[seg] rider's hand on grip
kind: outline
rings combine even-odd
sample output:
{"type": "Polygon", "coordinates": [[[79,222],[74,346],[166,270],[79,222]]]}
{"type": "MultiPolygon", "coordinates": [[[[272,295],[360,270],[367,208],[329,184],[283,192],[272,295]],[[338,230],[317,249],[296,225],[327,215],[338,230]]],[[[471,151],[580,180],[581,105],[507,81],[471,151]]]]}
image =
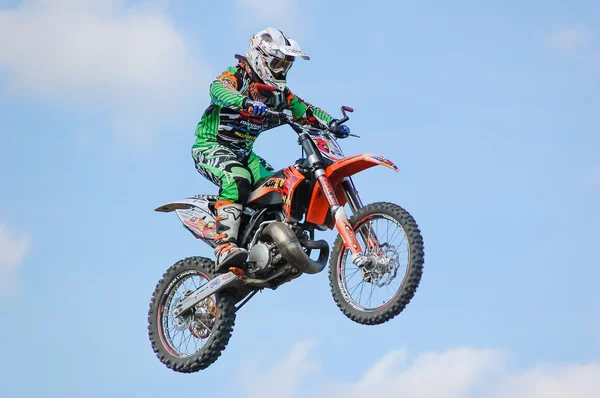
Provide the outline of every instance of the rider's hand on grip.
{"type": "Polygon", "coordinates": [[[246,100],[245,106],[248,110],[253,116],[262,116],[266,113],[269,108],[263,103],[258,101],[254,101],[250,99],[246,100]]]}
{"type": "Polygon", "coordinates": [[[335,137],[338,138],[347,138],[350,134],[350,128],[344,124],[340,125],[337,124],[338,120],[333,120],[330,125],[330,129],[335,137]]]}

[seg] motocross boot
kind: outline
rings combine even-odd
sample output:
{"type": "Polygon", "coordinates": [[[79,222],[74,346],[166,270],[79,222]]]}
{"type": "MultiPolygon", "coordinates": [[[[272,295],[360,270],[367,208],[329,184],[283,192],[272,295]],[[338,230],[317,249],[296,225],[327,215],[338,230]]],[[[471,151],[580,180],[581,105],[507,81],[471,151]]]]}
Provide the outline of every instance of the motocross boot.
{"type": "Polygon", "coordinates": [[[237,236],[241,220],[243,205],[225,201],[218,201],[215,206],[217,211],[216,224],[216,230],[217,234],[214,239],[217,246],[215,250],[216,262],[215,268],[217,272],[222,273],[227,271],[231,267],[243,268],[245,262],[248,256],[248,252],[244,249],[237,246],[237,236]]]}

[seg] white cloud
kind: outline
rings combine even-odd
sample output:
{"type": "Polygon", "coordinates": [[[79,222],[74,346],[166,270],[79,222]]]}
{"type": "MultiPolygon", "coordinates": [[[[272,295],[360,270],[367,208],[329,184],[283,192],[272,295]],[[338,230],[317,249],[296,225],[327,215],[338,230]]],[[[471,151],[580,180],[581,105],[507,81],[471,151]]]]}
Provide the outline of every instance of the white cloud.
{"type": "Polygon", "coordinates": [[[18,287],[18,270],[21,263],[30,249],[30,240],[28,236],[15,236],[4,224],[0,223],[0,296],[7,296],[15,293],[18,287]]]}
{"type": "Polygon", "coordinates": [[[506,397],[517,398],[590,398],[597,397],[600,390],[600,363],[594,363],[585,365],[541,365],[527,371],[506,376],[498,390],[489,394],[489,398],[502,398],[506,397]]]}
{"type": "Polygon", "coordinates": [[[257,371],[261,366],[256,360],[249,362],[245,365],[241,376],[244,382],[239,384],[244,385],[244,396],[248,398],[263,398],[267,397],[288,398],[296,397],[302,378],[318,371],[320,366],[319,363],[308,358],[309,351],[313,344],[307,341],[303,341],[296,344],[285,358],[281,359],[271,368],[262,372],[257,371]]]}
{"type": "Polygon", "coordinates": [[[313,377],[301,379],[321,369],[321,363],[309,356],[309,344],[304,342],[292,349],[291,353],[270,368],[263,371],[243,369],[241,373],[257,375],[256,383],[245,391],[246,396],[268,398],[282,397],[291,398],[311,397],[346,398],[363,398],[369,396],[384,398],[408,397],[415,398],[535,398],[589,398],[596,397],[600,388],[600,363],[583,364],[541,365],[521,371],[511,368],[507,355],[499,351],[463,348],[439,352],[424,353],[409,361],[405,351],[394,351],[384,356],[369,368],[358,380],[344,381],[327,380],[317,385],[313,377]],[[311,384],[313,389],[308,393],[299,387],[311,384]]]}
{"type": "Polygon", "coordinates": [[[588,35],[584,30],[575,28],[561,28],[553,32],[547,37],[546,42],[547,46],[553,50],[565,53],[571,53],[577,51],[585,45],[588,39],[588,35]]]}
{"type": "Polygon", "coordinates": [[[172,115],[182,107],[204,77],[204,66],[191,52],[189,45],[177,31],[163,11],[148,4],[131,6],[120,0],[30,0],[13,9],[0,9],[0,69],[8,73],[8,89],[16,93],[32,94],[42,98],[111,111],[115,116],[114,122],[131,137],[137,138],[139,133],[146,135],[159,121],[169,122],[172,115]]]}

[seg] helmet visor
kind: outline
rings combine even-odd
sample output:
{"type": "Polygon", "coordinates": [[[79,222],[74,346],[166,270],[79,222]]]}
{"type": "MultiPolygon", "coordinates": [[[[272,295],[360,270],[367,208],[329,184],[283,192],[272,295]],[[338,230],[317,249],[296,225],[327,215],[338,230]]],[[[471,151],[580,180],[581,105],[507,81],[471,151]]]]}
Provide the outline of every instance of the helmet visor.
{"type": "Polygon", "coordinates": [[[294,57],[286,56],[286,59],[284,59],[273,57],[268,64],[270,69],[276,74],[280,74],[284,76],[291,67],[294,61],[294,57]]]}

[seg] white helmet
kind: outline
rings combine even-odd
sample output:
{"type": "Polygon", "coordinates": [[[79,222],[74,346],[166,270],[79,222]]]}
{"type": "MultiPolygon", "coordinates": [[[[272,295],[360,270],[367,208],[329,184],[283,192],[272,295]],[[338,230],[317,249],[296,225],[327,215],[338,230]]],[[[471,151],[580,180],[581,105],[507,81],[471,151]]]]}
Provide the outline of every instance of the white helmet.
{"type": "Polygon", "coordinates": [[[308,55],[303,52],[296,41],[288,37],[278,29],[270,27],[257,33],[251,38],[246,53],[246,57],[251,67],[262,80],[265,84],[269,84],[275,86],[282,91],[286,87],[286,72],[291,68],[296,56],[300,56],[306,60],[310,59],[308,55]]]}

